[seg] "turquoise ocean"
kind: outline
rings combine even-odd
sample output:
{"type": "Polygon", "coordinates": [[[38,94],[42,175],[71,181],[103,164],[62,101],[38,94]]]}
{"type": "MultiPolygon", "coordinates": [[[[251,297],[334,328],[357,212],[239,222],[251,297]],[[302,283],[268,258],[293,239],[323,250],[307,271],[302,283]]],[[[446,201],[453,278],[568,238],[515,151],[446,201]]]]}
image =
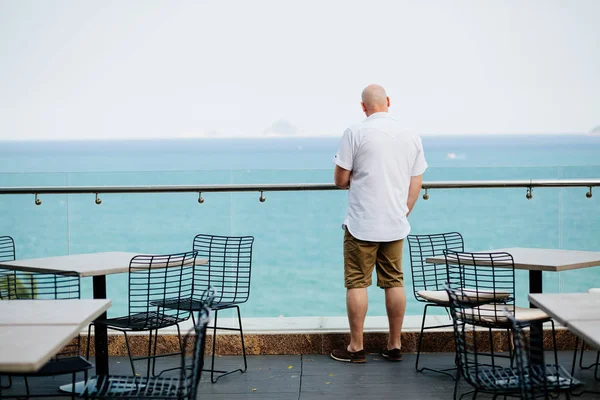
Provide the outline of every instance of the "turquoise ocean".
{"type": "MultiPolygon", "coordinates": [[[[33,195],[0,195],[0,235],[14,236],[19,259],[105,251],[125,251],[141,253],[167,253],[189,250],[195,234],[254,235],[255,241],[250,301],[243,308],[243,317],[345,316],[341,226],[348,196],[345,191],[265,193],[266,202],[258,202],[259,193],[204,193],[204,204],[197,203],[198,194],[101,194],[102,203],[96,206],[93,195],[42,195],[42,204],[36,207],[33,195]]],[[[139,140],[102,141],[0,142],[0,186],[65,186],[279,183],[332,183],[333,160],[340,138],[295,138],[139,140]]],[[[525,189],[473,189],[431,190],[429,200],[420,199],[410,218],[413,233],[462,232],[468,250],[487,250],[506,247],[562,248],[600,251],[600,187],[590,200],[585,195],[587,188],[535,188],[532,199],[527,201],[525,189]]],[[[425,181],[600,178],[600,137],[580,135],[484,135],[480,136],[423,136],[423,143],[429,167],[424,176],[425,181]]],[[[589,287],[600,287],[600,267],[557,273],[544,273],[544,292],[586,291],[589,287]]],[[[122,274],[107,277],[108,297],[114,301],[109,315],[123,315],[127,309],[127,278],[122,274]]],[[[407,315],[421,314],[421,307],[413,298],[408,250],[405,246],[404,265],[408,301],[407,315]]],[[[369,315],[385,315],[382,290],[371,286],[369,315]]],[[[517,304],[527,304],[528,273],[517,271],[517,304]]],[[[91,297],[91,279],[83,280],[83,297],[91,297]]]]}

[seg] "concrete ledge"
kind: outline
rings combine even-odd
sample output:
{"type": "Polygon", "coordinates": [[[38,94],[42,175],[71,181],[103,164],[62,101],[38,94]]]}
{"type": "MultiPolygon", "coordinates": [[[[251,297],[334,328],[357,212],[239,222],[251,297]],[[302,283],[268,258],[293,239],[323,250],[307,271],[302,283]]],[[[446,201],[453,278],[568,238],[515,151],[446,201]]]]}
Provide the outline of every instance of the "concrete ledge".
{"type": "MultiPolygon", "coordinates": [[[[252,318],[243,320],[246,349],[248,355],[317,354],[328,354],[332,349],[349,343],[348,324],[346,317],[296,317],[294,318],[252,318]]],[[[367,352],[374,353],[378,352],[387,344],[387,317],[368,317],[365,326],[364,342],[367,352]]],[[[423,337],[422,352],[454,352],[454,340],[452,327],[435,329],[426,330],[423,337]]],[[[217,331],[217,355],[241,355],[241,343],[238,333],[225,331],[217,331]]],[[[406,317],[402,335],[402,345],[404,353],[416,352],[421,317],[406,317]]],[[[177,351],[179,347],[175,328],[168,328],[159,331],[159,338],[156,351],[161,354],[177,351]]],[[[109,356],[128,356],[123,334],[109,329],[109,356]]],[[[148,344],[148,333],[128,334],[133,355],[146,355],[148,344]]],[[[557,346],[559,350],[573,350],[575,343],[575,336],[565,329],[557,325],[557,346]]],[[[493,334],[494,351],[507,351],[509,342],[505,331],[496,330],[493,334]]],[[[445,316],[433,316],[426,319],[426,326],[448,324],[452,322],[445,316]]],[[[552,348],[551,332],[548,323],[543,343],[548,350],[552,348]]],[[[219,316],[219,326],[237,327],[237,321],[224,319],[219,316]]],[[[489,345],[487,329],[480,332],[482,336],[481,343],[489,345]]],[[[182,334],[192,328],[191,320],[181,325],[182,334]]],[[[212,337],[209,330],[207,337],[207,352],[212,351],[212,337]]],[[[87,329],[82,337],[82,348],[85,352],[87,344],[87,329]]]]}

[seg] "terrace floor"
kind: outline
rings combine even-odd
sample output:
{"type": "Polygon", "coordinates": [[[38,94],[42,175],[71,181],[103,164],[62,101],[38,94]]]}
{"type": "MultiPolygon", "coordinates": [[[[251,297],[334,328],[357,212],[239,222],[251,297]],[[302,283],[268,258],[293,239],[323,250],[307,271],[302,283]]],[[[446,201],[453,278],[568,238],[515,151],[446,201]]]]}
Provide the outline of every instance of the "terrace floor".
{"type": "MultiPolygon", "coordinates": [[[[405,354],[402,362],[390,362],[375,354],[370,354],[366,364],[348,364],[335,361],[324,355],[290,355],[248,356],[248,371],[243,374],[234,374],[224,377],[215,384],[211,384],[206,372],[199,387],[198,399],[274,399],[295,400],[364,399],[386,399],[390,398],[424,400],[452,399],[453,383],[452,378],[432,373],[419,373],[414,370],[415,354],[405,354]]],[[[422,355],[422,363],[442,368],[453,366],[454,355],[450,353],[434,353],[422,355]]],[[[68,383],[69,377],[51,378],[39,378],[29,381],[33,392],[40,390],[55,390],[61,383],[68,383]]],[[[584,389],[600,391],[600,381],[594,381],[593,370],[576,371],[576,376],[585,382],[584,389]]],[[[121,357],[111,357],[111,373],[131,374],[128,359],[121,357]]],[[[234,367],[240,366],[241,356],[226,356],[217,358],[219,366],[234,367]]],[[[573,352],[560,352],[560,363],[569,369],[573,352]]],[[[8,395],[15,390],[23,390],[22,379],[14,380],[13,389],[3,391],[3,395],[8,395]]],[[[177,360],[164,360],[160,367],[176,366],[177,360]]],[[[600,395],[584,394],[581,399],[600,399],[600,395]]],[[[591,362],[595,356],[596,352],[586,352],[586,360],[591,362]]],[[[459,389],[459,394],[469,390],[467,384],[462,383],[459,389]]],[[[480,395],[476,398],[486,399],[492,396],[480,395]]],[[[57,391],[57,398],[69,398],[61,396],[57,391]]]]}

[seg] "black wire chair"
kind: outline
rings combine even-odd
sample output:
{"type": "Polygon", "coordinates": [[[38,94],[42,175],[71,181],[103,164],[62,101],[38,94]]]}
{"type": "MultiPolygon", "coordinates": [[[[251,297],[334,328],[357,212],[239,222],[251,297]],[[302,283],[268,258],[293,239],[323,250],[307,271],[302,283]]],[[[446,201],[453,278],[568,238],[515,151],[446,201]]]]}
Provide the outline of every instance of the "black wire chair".
{"type": "MultiPolygon", "coordinates": [[[[134,361],[147,360],[147,376],[156,376],[155,368],[157,358],[177,355],[183,352],[182,341],[179,323],[189,319],[191,314],[189,304],[185,305],[178,300],[181,295],[183,299],[192,295],[194,271],[197,251],[164,255],[138,255],[131,259],[129,267],[128,304],[128,315],[124,316],[93,321],[88,328],[88,339],[92,326],[102,324],[108,328],[122,332],[124,336],[132,371],[135,376],[136,372],[134,361]],[[158,329],[164,328],[176,325],[180,348],[179,352],[157,355],[158,329]],[[127,332],[142,332],[149,331],[148,355],[133,357],[131,351],[127,332]],[[168,301],[180,305],[180,307],[164,308],[159,305],[168,301]]],[[[87,353],[88,359],[90,351],[90,340],[88,340],[87,353]]]]}
{"type": "MultiPolygon", "coordinates": [[[[7,299],[12,300],[32,299],[43,300],[80,299],[80,279],[78,274],[74,272],[68,273],[34,273],[13,271],[7,277],[7,289],[5,293],[7,299]]],[[[71,374],[72,384],[76,384],[76,374],[82,372],[87,380],[88,370],[94,366],[80,355],[81,345],[81,339],[79,334],[70,344],[66,346],[48,362],[37,371],[33,373],[16,373],[12,374],[8,373],[2,374],[14,377],[24,377],[26,394],[10,393],[8,397],[50,397],[57,396],[57,392],[49,393],[31,393],[28,377],[53,376],[71,374]]],[[[2,398],[2,391],[0,387],[0,398],[2,398]]],[[[75,393],[70,397],[75,400],[75,393]]]]}
{"type": "MultiPolygon", "coordinates": [[[[198,257],[208,259],[208,264],[198,266],[195,271],[194,284],[194,294],[203,293],[207,288],[211,287],[215,289],[217,293],[211,307],[214,311],[214,320],[212,328],[212,344],[211,367],[204,370],[211,373],[211,382],[215,383],[222,377],[237,372],[245,373],[247,369],[247,362],[242,323],[239,305],[247,302],[250,294],[250,285],[253,247],[254,237],[250,236],[231,237],[200,234],[193,239],[193,249],[198,251],[198,257]],[[217,330],[239,331],[244,363],[244,368],[227,371],[215,369],[216,341],[217,330]],[[218,326],[218,311],[227,309],[236,309],[237,313],[239,328],[226,327],[218,326]]],[[[198,306],[198,300],[192,300],[192,310],[196,310],[198,306]]]]}
{"type": "MultiPolygon", "coordinates": [[[[0,236],[0,262],[10,261],[14,261],[16,257],[15,244],[13,238],[9,236],[0,236]]],[[[0,268],[0,299],[8,298],[8,292],[7,294],[8,286],[8,277],[14,274],[12,270],[4,268],[0,268]]]]}
{"type": "MultiPolygon", "coordinates": [[[[512,323],[507,317],[507,313],[520,322],[537,323],[551,322],[552,326],[552,335],[555,364],[558,364],[558,358],[554,323],[550,317],[539,309],[518,307],[515,304],[515,284],[514,261],[512,255],[503,252],[493,253],[473,253],[444,250],[448,275],[448,287],[458,295],[462,304],[469,305],[470,311],[468,315],[463,315],[463,319],[470,324],[490,329],[489,342],[491,367],[494,368],[498,359],[508,357],[501,354],[494,354],[494,345],[491,329],[512,329],[512,323]]],[[[537,354],[539,364],[544,364],[542,351],[537,354]]],[[[509,358],[512,364],[513,357],[512,350],[509,346],[509,358]]],[[[541,336],[538,341],[543,342],[541,336]]]]}
{"type": "Polygon", "coordinates": [[[178,375],[170,377],[166,376],[160,377],[120,376],[113,375],[94,377],[88,381],[81,395],[90,398],[148,398],[171,399],[184,399],[195,400],[197,395],[197,388],[200,381],[203,368],[206,338],[206,331],[208,323],[210,310],[207,304],[199,313],[198,321],[191,333],[186,335],[181,356],[181,362],[178,375]],[[191,357],[187,354],[190,346],[193,346],[191,357]]]}
{"type": "MultiPolygon", "coordinates": [[[[511,396],[529,399],[535,398],[530,396],[543,396],[547,399],[548,393],[564,391],[568,393],[569,388],[580,383],[569,375],[565,369],[557,364],[540,365],[531,362],[530,353],[544,350],[530,346],[537,346],[536,341],[529,341],[524,328],[528,326],[528,322],[516,321],[507,307],[504,313],[504,319],[510,323],[514,339],[516,366],[511,363],[502,366],[501,362],[506,359],[494,360],[494,355],[480,350],[483,343],[481,332],[475,324],[477,310],[473,305],[472,299],[460,289],[448,289],[448,294],[450,301],[450,308],[454,326],[454,334],[457,351],[457,363],[462,376],[474,390],[462,394],[461,398],[471,393],[474,399],[480,393],[485,393],[493,395],[493,400],[499,396],[511,396]]],[[[456,399],[457,385],[453,395],[456,399]]]]}
{"type": "Polygon", "coordinates": [[[574,386],[582,384],[570,375],[565,368],[558,364],[552,364],[540,365],[531,361],[530,353],[543,351],[543,348],[539,348],[540,342],[531,340],[526,330],[529,326],[528,322],[517,321],[514,317],[507,313],[507,317],[511,323],[514,343],[517,374],[517,380],[520,390],[521,398],[525,400],[532,400],[541,398],[548,400],[551,398],[556,398],[556,394],[564,392],[567,398],[570,398],[570,389],[574,386]]]}
{"type": "Polygon", "coordinates": [[[194,237],[193,244],[193,250],[197,251],[199,258],[208,260],[207,265],[198,265],[194,272],[194,288],[192,296],[182,296],[176,300],[163,302],[161,306],[167,308],[183,307],[194,312],[199,311],[203,304],[203,297],[206,290],[210,287],[217,291],[211,308],[214,312],[214,325],[207,328],[213,330],[212,339],[212,353],[210,369],[203,369],[207,372],[211,372],[211,382],[215,383],[222,377],[237,372],[244,373],[247,369],[246,351],[244,342],[242,322],[239,305],[246,302],[249,297],[252,259],[253,237],[249,236],[234,237],[199,234],[194,237]],[[215,369],[216,341],[216,334],[217,330],[239,331],[241,342],[244,364],[244,368],[227,371],[215,369]],[[239,328],[225,327],[218,327],[218,311],[228,309],[235,308],[237,312],[239,328]]]}
{"type": "Polygon", "coordinates": [[[418,235],[408,235],[407,239],[409,246],[414,297],[419,302],[425,303],[417,347],[417,354],[414,368],[419,372],[427,370],[448,375],[455,379],[454,375],[450,371],[455,371],[457,368],[437,369],[426,367],[419,367],[419,363],[422,346],[423,334],[424,330],[429,329],[452,327],[452,324],[438,325],[425,327],[427,311],[429,307],[440,307],[446,309],[449,305],[449,300],[443,285],[448,281],[446,265],[429,263],[425,260],[430,257],[442,256],[444,250],[464,251],[464,241],[462,235],[456,231],[447,233],[418,235]]]}
{"type": "MultiPolygon", "coordinates": [[[[10,236],[0,236],[0,262],[5,261],[14,261],[16,257],[15,244],[13,238],[10,236]]],[[[0,268],[0,300],[8,297],[8,277],[12,274],[12,270],[0,268]]],[[[10,376],[8,377],[8,381],[7,385],[2,385],[2,378],[0,375],[0,389],[9,389],[12,385],[12,380],[10,376]]]]}
{"type": "MultiPolygon", "coordinates": [[[[460,373],[457,377],[462,376],[474,390],[462,394],[460,398],[472,393],[474,398],[480,393],[488,393],[494,395],[494,399],[499,395],[516,395],[520,393],[520,388],[517,381],[518,375],[516,368],[498,366],[498,360],[494,360],[494,354],[487,352],[482,352],[481,349],[484,344],[481,333],[473,323],[473,303],[462,295],[460,288],[455,290],[448,288],[447,292],[449,299],[450,310],[453,322],[457,366],[460,373]]],[[[455,383],[454,398],[456,399],[458,385],[455,383]]]]}

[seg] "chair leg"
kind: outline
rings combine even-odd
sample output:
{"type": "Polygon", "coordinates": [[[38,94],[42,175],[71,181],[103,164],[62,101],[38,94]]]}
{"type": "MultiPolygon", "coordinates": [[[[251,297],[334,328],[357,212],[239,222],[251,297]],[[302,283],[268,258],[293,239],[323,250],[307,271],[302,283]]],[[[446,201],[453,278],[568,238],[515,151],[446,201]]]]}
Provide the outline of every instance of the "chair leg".
{"type": "Polygon", "coordinates": [[[571,370],[571,376],[574,376],[574,372],[577,361],[577,357],[579,342],[579,338],[577,335],[575,338],[575,348],[574,350],[572,363],[571,370]]]}
{"type": "Polygon", "coordinates": [[[27,395],[27,398],[29,398],[31,394],[30,391],[29,385],[27,377],[24,377],[24,381],[27,395]]]}
{"type": "MultiPolygon", "coordinates": [[[[455,368],[436,369],[425,367],[419,367],[419,362],[421,353],[423,333],[425,329],[429,329],[436,328],[446,327],[446,325],[433,326],[426,328],[424,326],[425,323],[427,310],[429,306],[433,306],[430,304],[426,304],[424,308],[422,322],[417,345],[417,355],[415,363],[415,368],[417,372],[429,371],[438,373],[450,376],[452,379],[456,379],[455,375],[447,371],[453,371],[457,369],[455,368]]],[[[240,326],[241,328],[241,321],[240,326]]]]}
{"type": "Polygon", "coordinates": [[[555,365],[557,366],[559,365],[557,349],[556,336],[555,325],[553,320],[550,320],[552,329],[552,335],[553,345],[554,357],[555,365]]]}
{"type": "Polygon", "coordinates": [[[91,341],[90,337],[91,333],[91,328],[93,324],[94,323],[90,323],[88,326],[87,344],[86,357],[86,358],[89,362],[90,356],[90,345],[91,341]]]}
{"type": "Polygon", "coordinates": [[[128,336],[126,331],[123,331],[125,338],[126,347],[128,352],[128,356],[130,361],[131,366],[133,375],[135,376],[137,375],[132,357],[131,351],[129,343],[128,336]]]}
{"type": "Polygon", "coordinates": [[[158,333],[158,329],[156,329],[155,332],[153,353],[152,364],[152,376],[155,377],[157,376],[155,372],[157,351],[158,333]]]}
{"type": "Polygon", "coordinates": [[[152,351],[152,330],[150,330],[149,333],[148,351],[147,368],[146,377],[149,378],[150,376],[151,371],[151,367],[152,357],[151,359],[152,351]]]}
{"type": "Polygon", "coordinates": [[[495,364],[494,347],[493,335],[492,328],[489,328],[489,334],[490,350],[491,358],[492,368],[495,368],[495,364]]]}
{"type": "Polygon", "coordinates": [[[458,364],[457,362],[457,371],[454,388],[453,399],[453,400],[457,400],[457,395],[459,382],[461,374],[460,371],[458,364]]]}
{"type": "Polygon", "coordinates": [[[415,364],[415,368],[417,372],[423,372],[423,368],[419,369],[419,362],[421,350],[422,342],[424,327],[428,305],[425,305],[423,314],[421,327],[418,340],[417,348],[417,352],[415,364]]]}
{"type": "Polygon", "coordinates": [[[508,349],[509,354],[510,366],[511,368],[514,367],[514,351],[513,353],[514,347],[514,342],[513,338],[512,331],[511,329],[507,329],[508,349]]]}
{"type": "Polygon", "coordinates": [[[245,345],[243,334],[243,330],[239,306],[236,305],[229,308],[237,308],[239,328],[218,327],[218,309],[214,309],[213,334],[213,345],[211,361],[211,369],[203,369],[203,371],[211,372],[211,382],[215,383],[224,376],[237,372],[243,373],[247,371],[247,361],[245,345]],[[240,332],[241,343],[244,362],[244,367],[228,371],[220,370],[215,370],[216,346],[216,339],[217,329],[236,331],[240,332]],[[218,375],[214,374],[218,372],[218,375]]]}
{"type": "Polygon", "coordinates": [[[240,329],[240,334],[242,350],[243,354],[244,364],[244,368],[241,372],[243,373],[247,371],[247,362],[245,345],[244,340],[242,324],[241,315],[240,311],[239,306],[236,306],[237,310],[239,327],[240,329]]]}
{"type": "Polygon", "coordinates": [[[216,343],[216,334],[218,318],[218,310],[215,310],[214,316],[213,339],[212,351],[211,370],[211,382],[216,384],[216,380],[214,379],[215,365],[216,343]]]}

